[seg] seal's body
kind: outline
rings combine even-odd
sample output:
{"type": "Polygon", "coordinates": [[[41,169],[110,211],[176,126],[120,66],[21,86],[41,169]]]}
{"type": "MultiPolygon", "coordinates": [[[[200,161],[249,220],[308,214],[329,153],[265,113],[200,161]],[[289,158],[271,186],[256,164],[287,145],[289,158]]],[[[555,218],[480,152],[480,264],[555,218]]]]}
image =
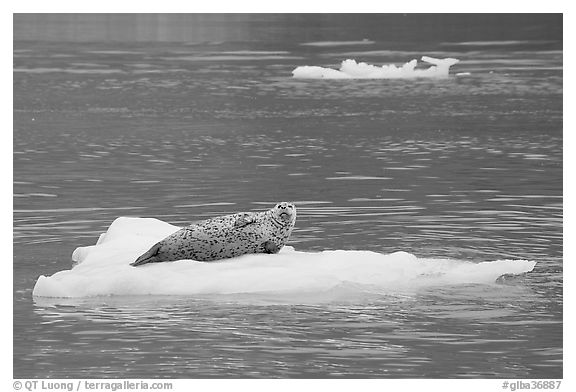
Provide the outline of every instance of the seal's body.
{"type": "Polygon", "coordinates": [[[150,263],[173,261],[187,259],[202,261],[211,261],[235,257],[246,254],[255,253],[277,253],[286,243],[293,229],[296,217],[296,209],[294,205],[283,201],[271,209],[263,212],[247,212],[213,218],[193,224],[181,229],[157,243],[130,265],[137,266],[150,263]]]}

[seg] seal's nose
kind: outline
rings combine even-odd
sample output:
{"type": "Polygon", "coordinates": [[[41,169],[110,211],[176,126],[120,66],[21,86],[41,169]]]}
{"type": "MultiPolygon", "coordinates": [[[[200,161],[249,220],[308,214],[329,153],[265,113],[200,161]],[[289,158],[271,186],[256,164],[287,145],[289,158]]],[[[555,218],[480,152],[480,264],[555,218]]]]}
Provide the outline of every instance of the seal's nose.
{"type": "Polygon", "coordinates": [[[279,215],[281,219],[286,220],[290,220],[295,213],[295,209],[294,205],[288,202],[280,202],[282,203],[278,203],[276,207],[279,211],[279,215]]]}

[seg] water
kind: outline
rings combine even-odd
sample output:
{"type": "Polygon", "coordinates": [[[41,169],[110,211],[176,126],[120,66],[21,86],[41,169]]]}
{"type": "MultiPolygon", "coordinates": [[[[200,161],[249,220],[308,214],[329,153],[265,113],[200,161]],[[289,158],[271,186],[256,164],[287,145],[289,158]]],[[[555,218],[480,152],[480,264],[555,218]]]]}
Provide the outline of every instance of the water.
{"type": "Polygon", "coordinates": [[[285,16],[164,16],[100,16],[71,18],[32,15],[15,17],[14,76],[14,378],[89,377],[161,378],[254,377],[562,378],[562,41],[552,17],[519,16],[511,22],[506,18],[439,16],[419,20],[385,16],[389,30],[384,30],[375,16],[350,16],[342,30],[342,16],[285,16]],[[388,253],[401,250],[423,257],[449,257],[477,262],[509,258],[538,261],[533,273],[502,279],[492,285],[459,285],[378,295],[274,299],[243,297],[105,297],[76,300],[32,298],[36,278],[70,268],[70,255],[77,246],[91,245],[117,216],[156,217],[176,225],[216,215],[267,208],[279,200],[296,201],[299,216],[290,242],[297,250],[356,249],[388,253]],[[296,65],[336,66],[347,57],[371,63],[402,63],[423,55],[460,58],[452,73],[467,72],[471,75],[439,80],[297,80],[290,77],[296,65]],[[302,44],[328,41],[357,41],[350,44],[302,44]]]}

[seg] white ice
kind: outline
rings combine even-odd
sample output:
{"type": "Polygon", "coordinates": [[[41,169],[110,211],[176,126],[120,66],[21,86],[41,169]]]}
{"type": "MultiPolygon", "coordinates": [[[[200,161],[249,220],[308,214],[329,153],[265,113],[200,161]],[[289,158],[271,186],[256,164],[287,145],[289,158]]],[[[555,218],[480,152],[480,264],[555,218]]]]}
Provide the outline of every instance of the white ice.
{"type": "Polygon", "coordinates": [[[452,58],[438,59],[426,56],[422,56],[421,60],[432,65],[424,69],[416,69],[418,63],[416,59],[410,61],[399,67],[393,64],[378,66],[372,65],[362,62],[358,63],[352,59],[347,59],[342,62],[339,70],[315,66],[300,66],[293,70],[292,73],[294,78],[317,79],[384,79],[435,78],[448,77],[451,66],[459,62],[459,60],[452,58]]]}
{"type": "Polygon", "coordinates": [[[524,260],[504,260],[476,263],[459,260],[418,258],[406,252],[383,254],[370,251],[330,250],[319,252],[297,251],[287,245],[276,255],[248,255],[233,259],[209,263],[186,260],[133,267],[128,265],[152,245],[180,228],[156,219],[144,218],[118,218],[99,239],[96,245],[77,248],[72,255],[76,265],[69,270],[60,271],[49,277],[39,276],[32,294],[38,297],[63,297],[72,298],[96,296],[155,295],[256,294],[277,293],[281,294],[322,293],[345,286],[349,289],[386,292],[442,285],[481,283],[493,283],[503,274],[519,274],[531,271],[537,263],[524,260]]]}

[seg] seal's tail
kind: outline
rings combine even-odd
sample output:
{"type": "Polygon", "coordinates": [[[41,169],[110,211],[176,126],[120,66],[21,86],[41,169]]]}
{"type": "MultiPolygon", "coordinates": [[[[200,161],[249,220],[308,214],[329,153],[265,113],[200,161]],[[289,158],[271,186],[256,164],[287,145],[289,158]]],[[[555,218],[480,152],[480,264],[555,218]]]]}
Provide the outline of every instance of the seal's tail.
{"type": "Polygon", "coordinates": [[[153,246],[145,253],[139,257],[132,263],[129,265],[136,267],[144,264],[157,262],[161,261],[158,256],[161,247],[160,243],[158,243],[153,246]]]}

